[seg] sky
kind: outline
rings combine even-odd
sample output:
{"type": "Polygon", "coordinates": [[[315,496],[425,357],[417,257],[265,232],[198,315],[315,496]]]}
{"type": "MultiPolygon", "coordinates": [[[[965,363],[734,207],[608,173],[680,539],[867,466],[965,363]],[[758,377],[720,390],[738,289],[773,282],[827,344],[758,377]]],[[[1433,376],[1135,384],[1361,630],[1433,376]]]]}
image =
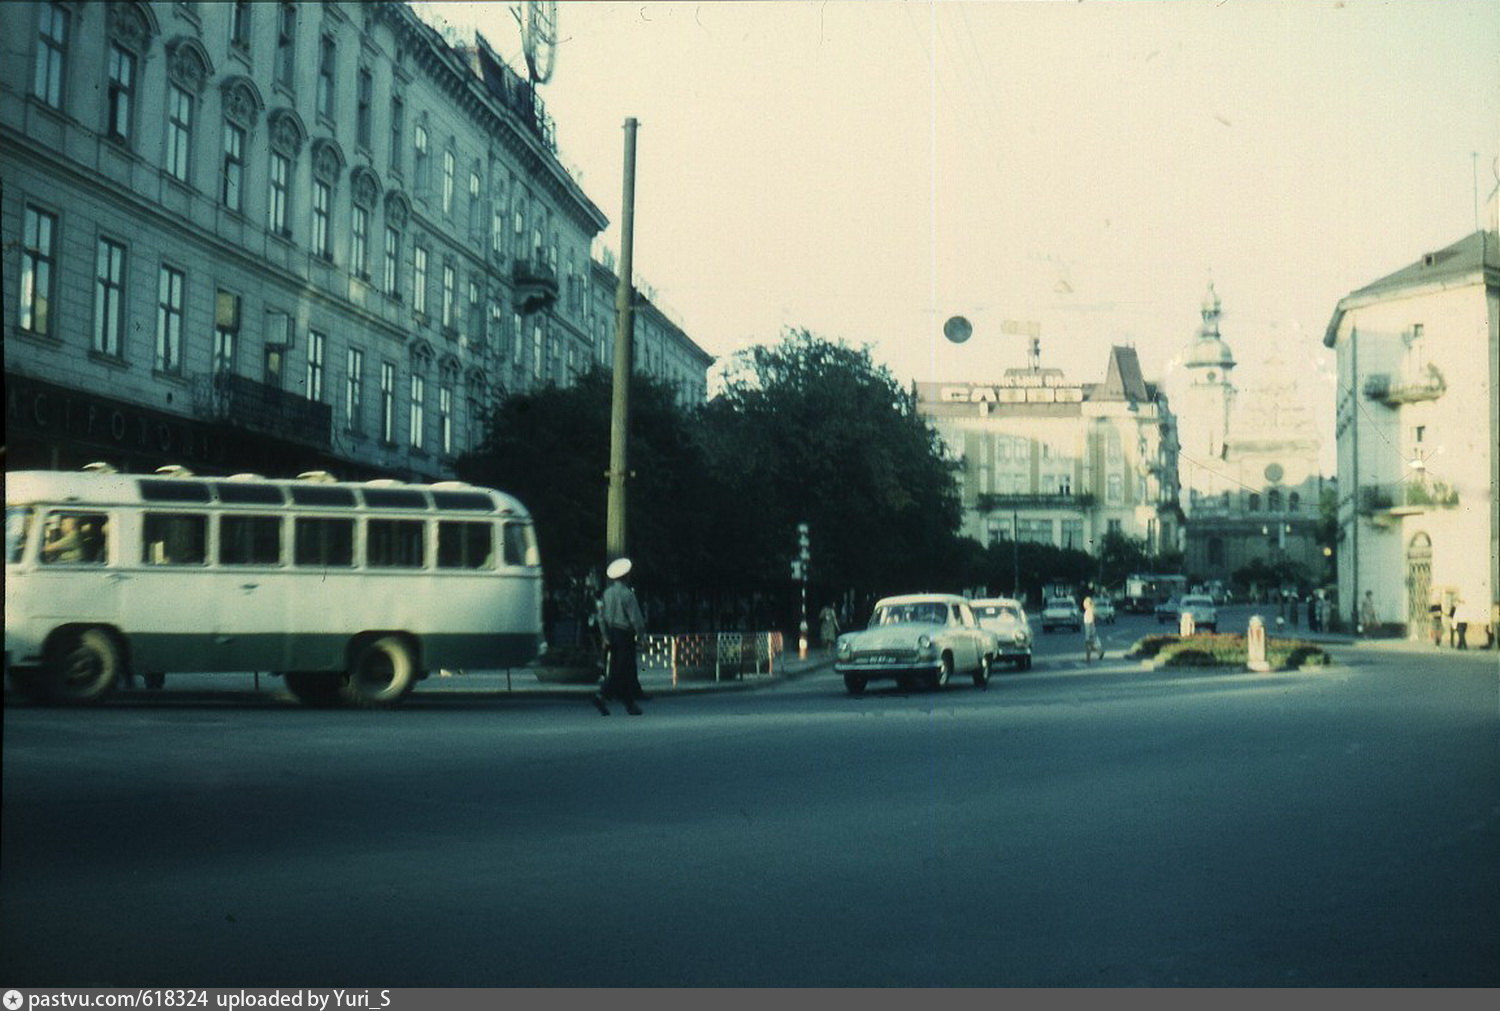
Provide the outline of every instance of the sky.
{"type": "MultiPolygon", "coordinates": [[[[1147,379],[1172,382],[1175,358],[1196,334],[1208,282],[1223,300],[1222,333],[1241,362],[1242,387],[1272,344],[1320,378],[1314,407],[1332,442],[1332,363],[1320,340],[1340,297],[1474,231],[1500,170],[1500,4],[1490,0],[1270,2],[979,0],[750,0],[712,3],[559,3],[555,71],[540,93],[555,120],[560,157],[611,221],[600,242],[619,250],[625,119],[638,120],[633,255],[636,278],[703,349],[722,358],[795,328],[870,349],[899,381],[988,381],[1027,362],[1022,323],[1039,328],[1041,362],[1081,381],[1102,380],[1112,344],[1135,345],[1147,379]],[[960,314],[972,323],[972,338],[959,345],[944,338],[944,321],[960,314]]],[[[464,35],[476,29],[524,73],[515,3],[414,3],[464,35]]]]}

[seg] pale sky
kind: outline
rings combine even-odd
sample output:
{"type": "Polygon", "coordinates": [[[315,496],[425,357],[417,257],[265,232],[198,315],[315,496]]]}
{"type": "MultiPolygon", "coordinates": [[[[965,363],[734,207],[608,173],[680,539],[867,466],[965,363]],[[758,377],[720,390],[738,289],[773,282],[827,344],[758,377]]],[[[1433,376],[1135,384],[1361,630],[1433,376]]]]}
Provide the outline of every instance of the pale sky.
{"type": "MultiPolygon", "coordinates": [[[[1042,362],[1084,382],[1102,379],[1110,344],[1135,344],[1148,380],[1167,378],[1171,360],[1195,334],[1205,285],[1212,279],[1223,302],[1222,331],[1250,377],[1266,340],[1331,371],[1320,339],[1339,297],[1475,230],[1475,206],[1494,190],[1500,145],[1500,4],[1491,0],[1427,2],[1140,2],[756,0],[708,3],[559,3],[556,71],[541,93],[556,122],[560,156],[612,222],[601,242],[618,250],[625,118],[638,119],[634,259],[636,276],[699,344],[715,356],[777,338],[787,325],[873,349],[900,381],[986,381],[1025,361],[1026,339],[1002,332],[1005,320],[1039,322],[1042,362]],[[956,314],[972,321],[974,337],[958,346],[942,337],[943,321],[956,314]]],[[[514,4],[416,3],[461,30],[474,28],[524,73],[514,4]]],[[[1317,412],[1331,419],[1331,385],[1317,412]]]]}

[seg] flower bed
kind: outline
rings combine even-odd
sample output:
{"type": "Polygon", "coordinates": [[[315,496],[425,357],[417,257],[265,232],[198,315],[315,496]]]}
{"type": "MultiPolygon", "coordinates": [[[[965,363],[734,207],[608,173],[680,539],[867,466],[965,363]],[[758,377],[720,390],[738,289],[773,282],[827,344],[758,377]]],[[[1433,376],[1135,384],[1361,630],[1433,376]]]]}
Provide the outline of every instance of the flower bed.
{"type": "MultiPolygon", "coordinates": [[[[1248,653],[1245,634],[1239,633],[1213,633],[1183,637],[1179,635],[1159,634],[1148,635],[1137,641],[1125,655],[1129,659],[1150,660],[1155,667],[1198,667],[1243,668],[1247,665],[1248,653]]],[[[1266,646],[1268,663],[1274,671],[1326,665],[1331,661],[1326,651],[1316,644],[1302,640],[1268,637],[1266,646]]]]}

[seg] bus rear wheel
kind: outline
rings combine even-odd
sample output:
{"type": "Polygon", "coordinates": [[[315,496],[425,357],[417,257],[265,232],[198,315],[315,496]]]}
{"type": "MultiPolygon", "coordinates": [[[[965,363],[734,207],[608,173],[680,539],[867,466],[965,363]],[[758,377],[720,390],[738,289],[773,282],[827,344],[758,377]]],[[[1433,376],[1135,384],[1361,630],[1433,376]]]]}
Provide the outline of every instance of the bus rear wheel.
{"type": "Polygon", "coordinates": [[[356,647],[350,667],[340,686],[339,692],[344,701],[351,705],[363,708],[379,708],[394,704],[412,689],[417,679],[416,659],[407,640],[397,635],[382,635],[356,647]]]}
{"type": "Polygon", "coordinates": [[[68,634],[57,643],[53,651],[46,681],[46,696],[51,701],[66,704],[85,704],[100,701],[116,686],[123,667],[123,661],[118,644],[107,632],[97,627],[68,634]]]}

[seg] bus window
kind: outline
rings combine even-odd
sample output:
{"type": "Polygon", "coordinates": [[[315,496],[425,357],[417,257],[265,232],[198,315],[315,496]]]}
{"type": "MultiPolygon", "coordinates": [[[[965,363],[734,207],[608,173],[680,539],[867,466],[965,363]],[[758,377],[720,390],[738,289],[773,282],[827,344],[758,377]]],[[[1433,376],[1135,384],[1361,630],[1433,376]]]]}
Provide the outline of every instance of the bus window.
{"type": "Polygon", "coordinates": [[[32,527],[33,511],[30,507],[12,508],[8,507],[6,511],[6,562],[12,564],[20,562],[32,527]]]}
{"type": "Polygon", "coordinates": [[[203,565],[207,559],[206,543],[207,517],[199,514],[148,513],[143,517],[143,562],[152,565],[203,565]]]}
{"type": "Polygon", "coordinates": [[[424,522],[419,520],[399,520],[371,519],[367,521],[366,542],[366,565],[372,568],[420,568],[424,565],[423,542],[424,522]]]}
{"type": "Polygon", "coordinates": [[[504,561],[507,566],[529,566],[534,567],[541,564],[532,526],[528,524],[506,523],[503,528],[504,546],[504,561]]]}
{"type": "Polygon", "coordinates": [[[240,515],[225,515],[220,518],[219,562],[226,565],[278,565],[281,560],[281,518],[272,516],[240,515]]]}
{"type": "Polygon", "coordinates": [[[492,567],[493,529],[491,523],[477,522],[439,521],[437,567],[442,568],[480,569],[492,567]]]}
{"type": "Polygon", "coordinates": [[[105,558],[106,517],[103,513],[51,513],[44,526],[41,559],[46,564],[86,564],[103,562],[105,558]]]}
{"type": "Polygon", "coordinates": [[[335,567],[353,567],[353,540],[354,520],[348,519],[309,517],[297,517],[294,521],[294,559],[296,565],[322,568],[335,567]]]}

